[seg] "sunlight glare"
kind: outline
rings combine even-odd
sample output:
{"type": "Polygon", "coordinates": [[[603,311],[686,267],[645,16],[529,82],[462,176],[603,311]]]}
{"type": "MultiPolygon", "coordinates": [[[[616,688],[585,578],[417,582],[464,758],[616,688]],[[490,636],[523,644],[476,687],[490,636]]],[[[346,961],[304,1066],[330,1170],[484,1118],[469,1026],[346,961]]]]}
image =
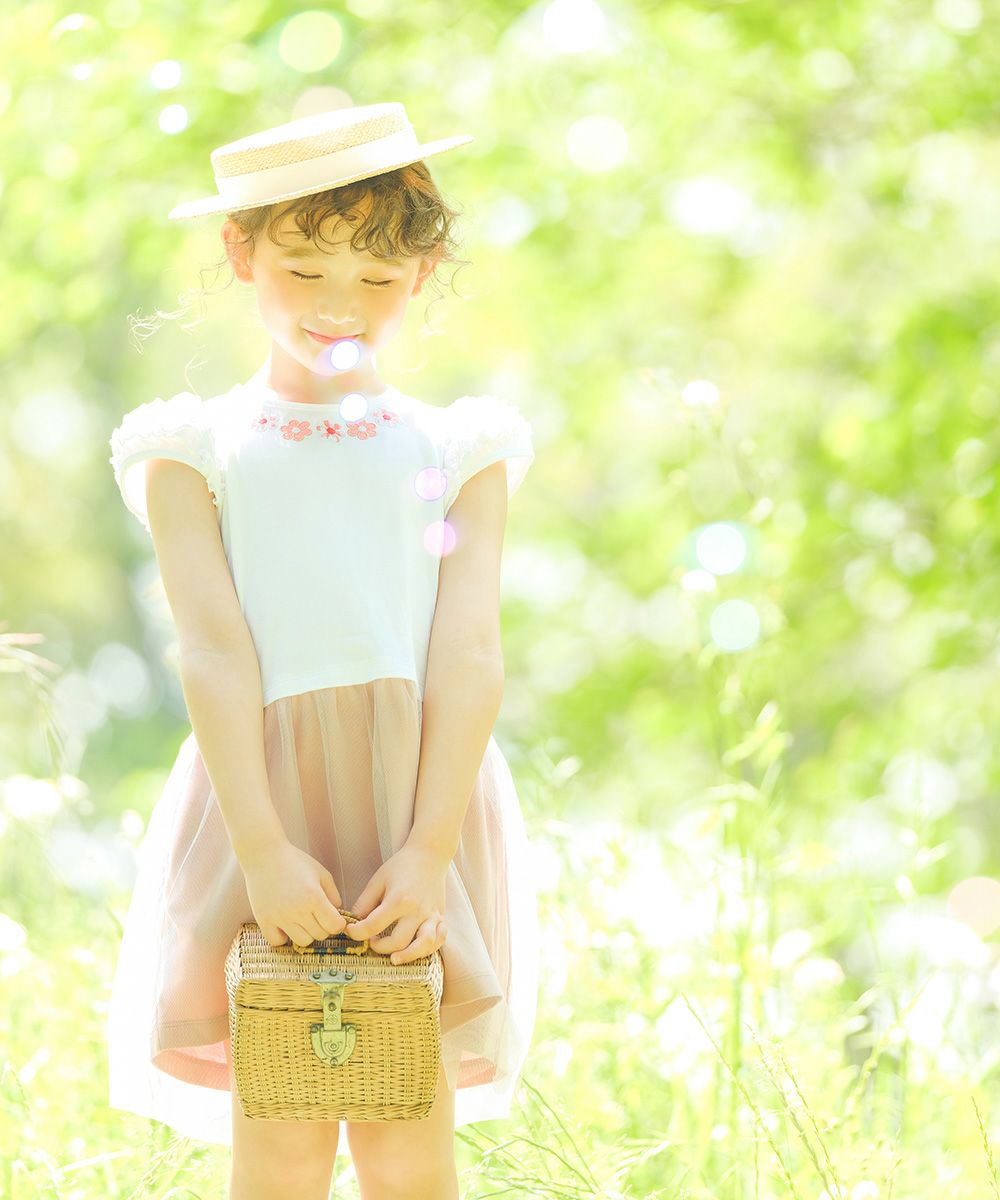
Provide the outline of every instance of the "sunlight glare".
{"type": "Polygon", "coordinates": [[[149,73],[150,84],[158,90],[168,90],[177,86],[182,76],[182,66],[176,59],[165,59],[154,64],[149,73]]]}
{"type": "Polygon", "coordinates": [[[604,12],[594,0],[552,0],[544,12],[542,23],[542,31],[545,39],[554,50],[565,53],[576,53],[591,50],[600,45],[604,38],[607,22],[604,12]]]}
{"type": "Polygon", "coordinates": [[[188,110],[183,104],[175,103],[165,106],[159,113],[159,127],[162,132],[170,134],[179,133],[188,127],[188,110]]]}
{"type": "Polygon", "coordinates": [[[353,392],[345,395],[338,406],[339,415],[347,422],[355,422],[366,416],[368,409],[368,401],[361,392],[353,392]]]}
{"type": "Polygon", "coordinates": [[[443,470],[435,466],[429,466],[418,471],[414,479],[414,491],[422,500],[433,501],[439,499],[444,495],[447,488],[447,476],[443,470]]]}
{"type": "Polygon", "coordinates": [[[949,916],[964,923],[981,937],[989,937],[1000,925],[1000,881],[987,876],[974,876],[962,880],[953,887],[947,897],[946,910],[949,916]]]}
{"type": "Polygon", "coordinates": [[[571,162],[582,170],[594,173],[611,171],[623,163],[628,153],[628,134],[620,122],[608,114],[594,114],[580,118],[572,123],[566,135],[567,154],[571,162]]]}
{"type": "Polygon", "coordinates": [[[330,66],[340,53],[343,41],[343,31],[340,23],[333,14],[319,10],[311,10],[295,14],[285,24],[279,37],[277,49],[278,55],[291,69],[301,72],[314,72],[330,66]]]}
{"type": "Polygon", "coordinates": [[[23,821],[30,821],[54,816],[63,809],[63,798],[52,780],[43,778],[37,778],[23,774],[15,774],[4,781],[2,793],[3,807],[10,816],[23,821]]]}
{"type": "Polygon", "coordinates": [[[747,650],[760,640],[761,628],[760,618],[755,607],[746,600],[735,598],[723,601],[714,609],[709,618],[709,632],[712,640],[719,649],[731,652],[747,650]]]}
{"type": "Polygon", "coordinates": [[[744,533],[730,522],[716,522],[704,527],[695,537],[695,555],[700,565],[715,576],[732,574],[742,566],[747,556],[747,545],[744,533]]]}
{"type": "Polygon", "coordinates": [[[727,234],[735,232],[752,213],[751,198],[739,187],[722,179],[710,176],[702,176],[683,180],[674,189],[670,215],[680,229],[695,234],[727,234]]]}
{"type": "Polygon", "coordinates": [[[708,408],[718,404],[720,395],[718,387],[711,381],[704,379],[695,379],[687,383],[681,390],[681,399],[686,406],[708,408]]]}

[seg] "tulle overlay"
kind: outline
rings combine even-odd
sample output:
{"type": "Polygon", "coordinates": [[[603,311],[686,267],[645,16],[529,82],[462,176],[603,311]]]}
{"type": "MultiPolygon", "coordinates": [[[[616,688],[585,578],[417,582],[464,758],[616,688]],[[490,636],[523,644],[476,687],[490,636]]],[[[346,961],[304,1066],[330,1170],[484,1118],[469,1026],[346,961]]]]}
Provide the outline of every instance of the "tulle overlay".
{"type": "MultiPolygon", "coordinates": [[[[229,1040],[224,960],[240,922],[254,919],[241,870],[192,731],[182,744],[137,853],[137,870],[113,981],[108,1021],[110,1103],[114,1107],[152,1117],[198,1139],[231,1145],[231,1111],[225,1043],[229,1040]]],[[[447,874],[441,1017],[443,1066],[456,1095],[456,1125],[507,1115],[534,1028],[538,977],[537,912],[525,829],[510,769],[491,736],[470,799],[458,849],[447,874]]],[[[403,846],[411,826],[420,747],[421,699],[416,681],[383,677],[363,684],[324,688],[274,700],[264,708],[264,745],[271,797],[289,840],[324,864],[334,877],[344,908],[350,909],[380,864],[403,846]]]]}

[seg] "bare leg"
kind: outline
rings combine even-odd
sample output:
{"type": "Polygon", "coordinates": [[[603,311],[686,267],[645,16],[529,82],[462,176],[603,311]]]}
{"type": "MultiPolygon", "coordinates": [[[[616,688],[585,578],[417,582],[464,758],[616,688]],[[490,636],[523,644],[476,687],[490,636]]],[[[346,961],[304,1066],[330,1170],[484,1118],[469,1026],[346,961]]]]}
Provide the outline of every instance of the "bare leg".
{"type": "Polygon", "coordinates": [[[460,1200],[454,1146],[455,1091],[449,1088],[441,1065],[435,1101],[427,1117],[417,1120],[403,1120],[380,1122],[346,1122],[348,1141],[363,1200],[460,1200]]]}
{"type": "Polygon", "coordinates": [[[232,1162],[229,1200],[328,1200],[339,1138],[339,1121],[288,1121],[245,1117],[239,1103],[232,1061],[231,1042],[226,1038],[226,1053],[232,1099],[232,1162]]]}

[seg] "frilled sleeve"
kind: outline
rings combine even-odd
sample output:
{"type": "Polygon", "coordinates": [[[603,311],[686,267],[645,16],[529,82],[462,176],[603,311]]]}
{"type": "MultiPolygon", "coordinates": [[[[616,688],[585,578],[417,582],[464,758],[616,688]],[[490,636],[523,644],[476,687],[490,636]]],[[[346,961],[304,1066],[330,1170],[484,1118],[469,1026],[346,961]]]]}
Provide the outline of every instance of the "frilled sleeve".
{"type": "Polygon", "coordinates": [[[188,464],[198,470],[205,478],[217,509],[221,508],[224,482],[216,454],[213,431],[205,416],[205,405],[200,397],[190,392],[182,392],[166,399],[158,398],[142,404],[125,414],[110,436],[111,455],[109,461],[124,502],[146,529],[150,531],[146,505],[144,461],[151,458],[168,458],[188,464]]]}
{"type": "Polygon", "coordinates": [[[529,423],[516,406],[495,394],[461,396],[448,407],[443,462],[447,483],[444,499],[445,515],[465,482],[480,470],[504,458],[506,462],[508,499],[518,489],[534,457],[532,431],[529,423]]]}

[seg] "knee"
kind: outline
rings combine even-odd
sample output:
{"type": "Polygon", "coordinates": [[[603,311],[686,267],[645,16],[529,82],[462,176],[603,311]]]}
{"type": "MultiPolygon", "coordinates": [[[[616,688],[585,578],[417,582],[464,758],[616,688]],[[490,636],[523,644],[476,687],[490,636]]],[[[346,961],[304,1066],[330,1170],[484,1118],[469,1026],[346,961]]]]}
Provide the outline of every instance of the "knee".
{"type": "Polygon", "coordinates": [[[395,1156],[375,1154],[365,1156],[354,1163],[364,1200],[459,1200],[460,1196],[454,1154],[436,1158],[410,1154],[395,1156]]]}
{"type": "Polygon", "coordinates": [[[298,1200],[325,1200],[329,1196],[333,1165],[323,1157],[306,1155],[302,1159],[289,1156],[281,1159],[275,1158],[266,1162],[259,1160],[252,1162],[234,1157],[231,1165],[229,1200],[287,1200],[291,1195],[298,1200]]]}

